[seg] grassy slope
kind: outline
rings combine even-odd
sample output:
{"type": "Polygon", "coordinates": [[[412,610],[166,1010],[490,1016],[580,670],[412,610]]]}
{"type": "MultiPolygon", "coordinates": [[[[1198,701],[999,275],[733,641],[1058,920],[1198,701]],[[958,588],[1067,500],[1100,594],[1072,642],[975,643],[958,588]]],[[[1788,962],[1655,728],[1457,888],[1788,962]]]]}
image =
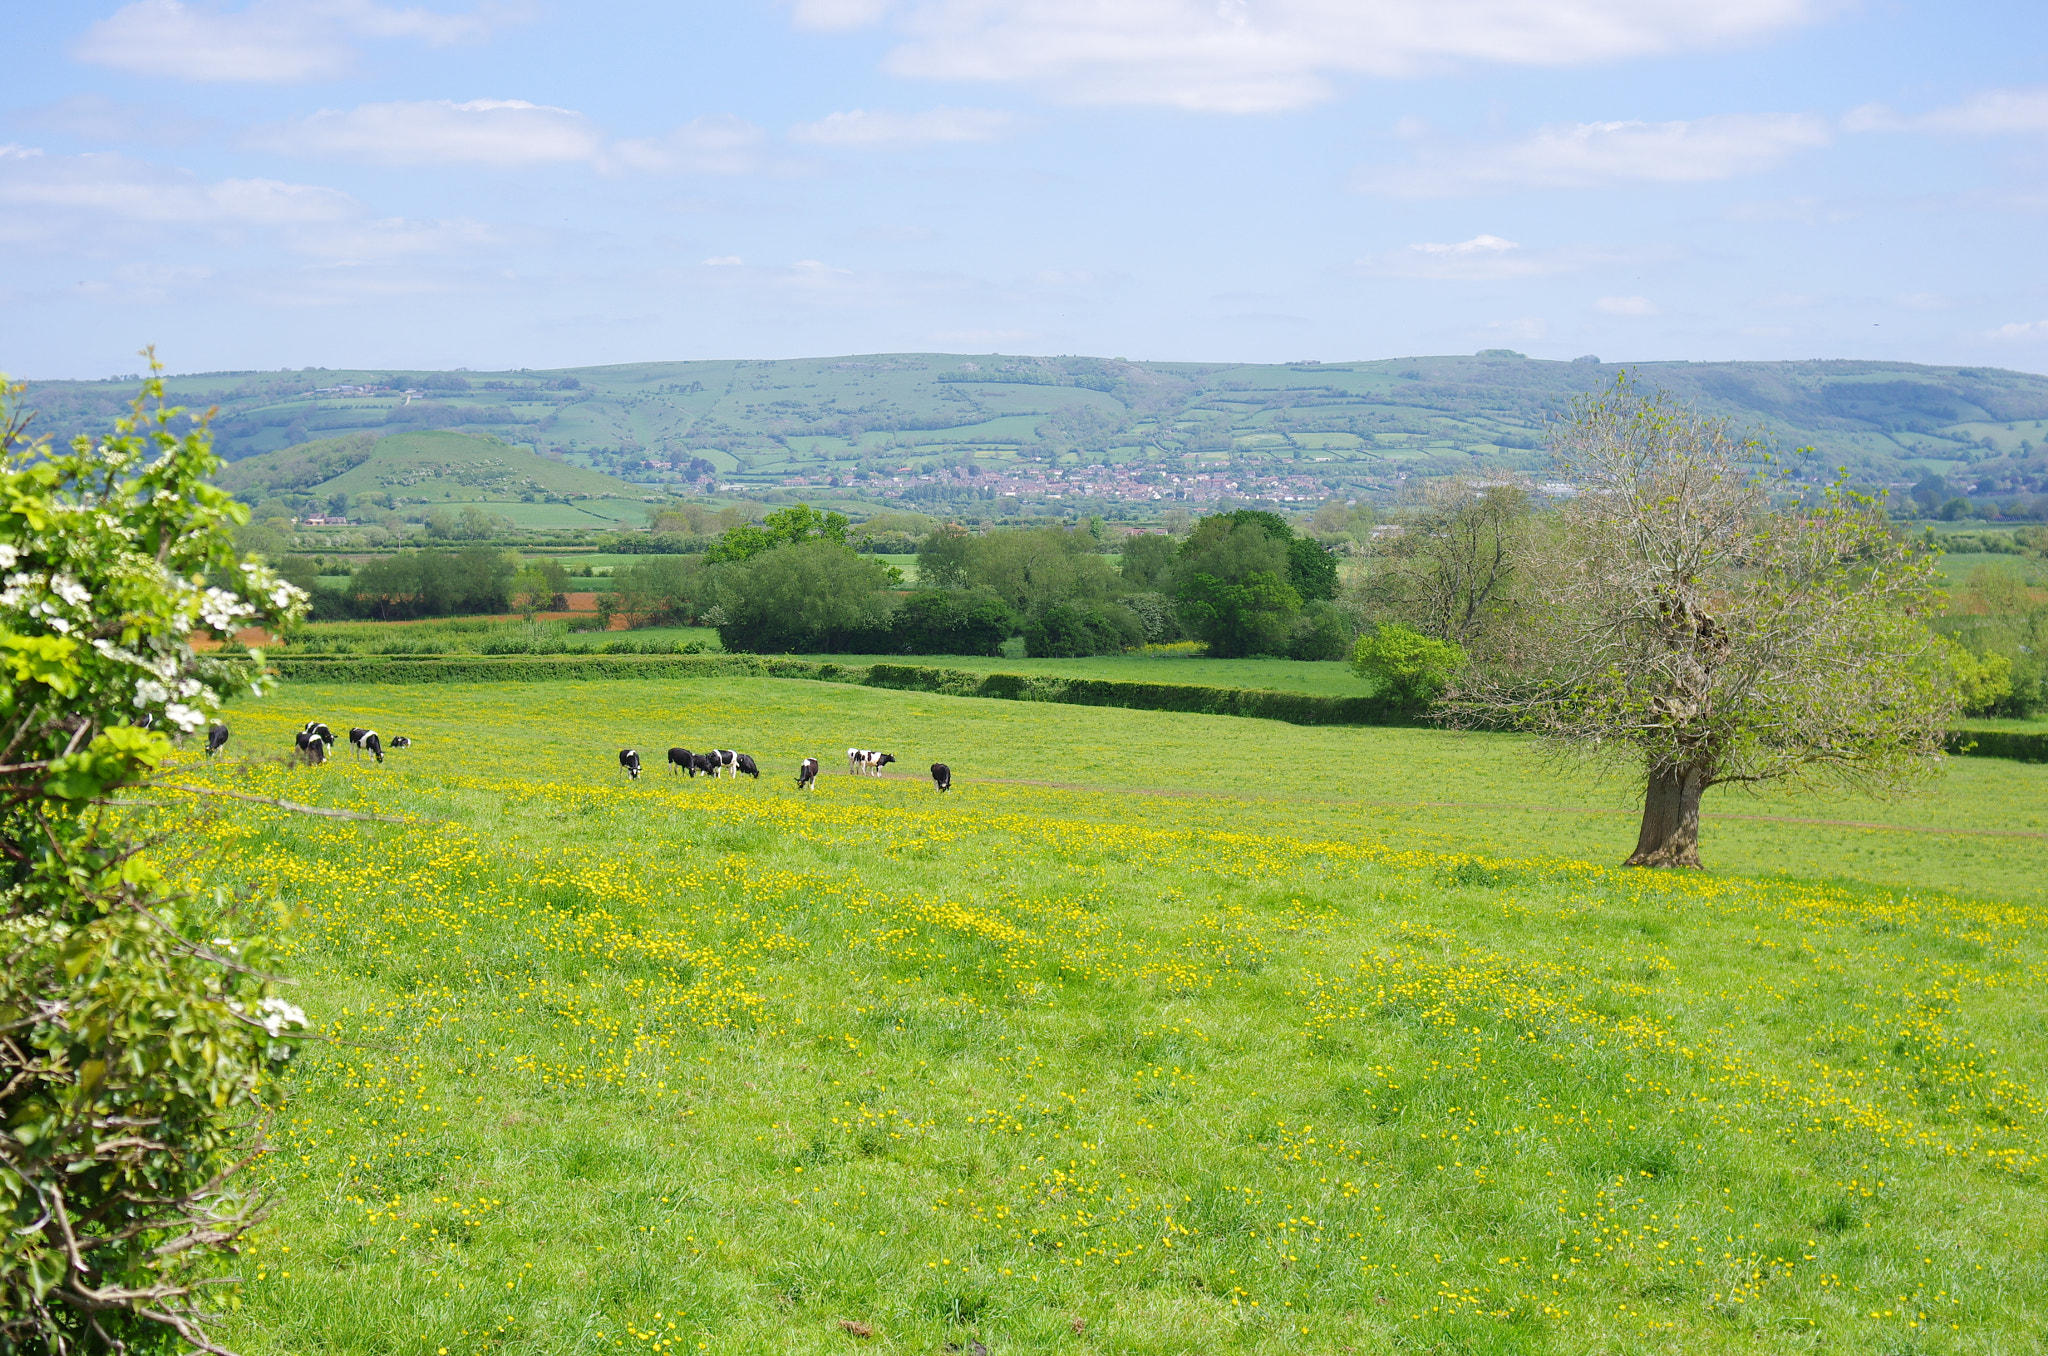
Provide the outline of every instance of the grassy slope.
{"type": "MultiPolygon", "coordinates": [[[[421,746],[384,766],[254,775],[252,786],[434,819],[433,829],[336,825],[236,807],[197,849],[225,877],[273,882],[298,906],[302,1001],[341,1040],[308,1050],[267,1171],[284,1204],[246,1267],[231,1339],[254,1352],[845,1351],[844,1319],[873,1328],[869,1349],[921,1353],[980,1339],[996,1352],[1520,1352],[2041,1351],[2034,1304],[2047,1282],[2036,1171],[2045,1035],[2040,911],[1867,890],[1483,862],[1400,847],[1461,829],[1286,794],[1583,798],[1583,787],[1541,787],[1503,741],[962,701],[792,682],[411,691],[299,688],[233,715],[238,749],[278,745],[307,713],[415,734],[421,746]],[[906,761],[946,752],[964,772],[1247,790],[1270,800],[1177,799],[965,783],[943,802],[924,785],[829,776],[815,798],[796,794],[782,767],[800,751],[902,740],[906,761]],[[775,773],[760,784],[622,780],[611,751],[696,735],[755,749],[775,773]],[[478,761],[479,736],[518,731],[517,767],[478,761]]],[[[1918,860],[1845,862],[1823,832],[1712,824],[1708,850],[1720,863],[1966,877],[1977,841],[2033,856],[1988,891],[2032,892],[2043,845],[1918,837],[1918,860]]],[[[1955,789],[2003,816],[2043,801],[2035,770],[2004,764],[1955,789]]],[[[1545,820],[1500,818],[1497,845],[1556,847],[1545,820]]]]}
{"type": "Polygon", "coordinates": [[[1335,696],[1368,696],[1373,689],[1341,662],[1314,662],[1279,659],[1216,659],[1200,656],[1153,656],[1133,654],[1070,659],[1041,659],[1001,656],[872,656],[822,655],[809,657],[847,664],[899,663],[987,672],[1046,674],[1129,681],[1275,690],[1335,696]]]}
{"type": "MultiPolygon", "coordinates": [[[[627,497],[636,516],[644,491],[608,475],[536,456],[530,451],[489,438],[448,431],[399,433],[376,441],[366,462],[307,490],[320,495],[388,490],[414,499],[500,501],[515,498],[522,488],[534,487],[560,494],[627,497]]],[[[236,463],[229,471],[235,479],[258,475],[267,463],[300,455],[295,448],[236,463]]],[[[571,513],[563,522],[600,527],[599,521],[571,513]]]]}
{"type": "MultiPolygon", "coordinates": [[[[1031,438],[1045,414],[1076,405],[1137,415],[1116,456],[1143,455],[1155,437],[1183,439],[1207,424],[1228,427],[1243,454],[1334,456],[1327,469],[1372,478],[1382,466],[1445,452],[1537,465],[1542,420],[1572,395],[1612,380],[1616,366],[1449,356],[1310,365],[1127,363],[924,353],[756,362],[648,363],[577,369],[578,393],[539,390],[556,372],[471,373],[475,390],[429,395],[518,441],[535,438],[553,447],[688,452],[727,470],[769,477],[794,469],[821,471],[862,455],[920,457],[1006,449],[991,438],[1031,438]],[[1121,382],[1119,397],[1075,386],[936,382],[972,361],[985,373],[1010,363],[1121,382]],[[1193,402],[1166,428],[1148,421],[1149,397],[1184,382],[1193,402]],[[870,419],[877,427],[855,438],[807,433],[849,417],[870,419]],[[778,431],[795,435],[797,454],[771,440],[778,431]],[[1341,425],[1316,431],[1311,423],[1331,416],[1341,425]],[[484,390],[493,379],[522,389],[484,390]]],[[[1902,431],[1961,416],[1958,434],[1984,426],[1982,414],[2038,421],[2048,410],[2048,380],[2023,374],[1870,362],[1640,364],[1635,375],[1742,425],[1767,424],[1788,447],[1815,445],[1829,460],[1882,471],[1912,457],[1951,458],[1960,451],[1956,441],[1902,431]],[[1864,431],[1842,431],[1844,413],[1868,424],[1864,431]]],[[[324,372],[173,378],[174,395],[198,407],[219,402],[222,445],[234,456],[278,448],[292,420],[324,432],[383,428],[398,399],[317,397],[313,387],[360,380],[404,384],[424,373],[324,372]]],[[[103,420],[132,385],[39,383],[31,398],[50,407],[48,425],[61,434],[103,420]]]]}

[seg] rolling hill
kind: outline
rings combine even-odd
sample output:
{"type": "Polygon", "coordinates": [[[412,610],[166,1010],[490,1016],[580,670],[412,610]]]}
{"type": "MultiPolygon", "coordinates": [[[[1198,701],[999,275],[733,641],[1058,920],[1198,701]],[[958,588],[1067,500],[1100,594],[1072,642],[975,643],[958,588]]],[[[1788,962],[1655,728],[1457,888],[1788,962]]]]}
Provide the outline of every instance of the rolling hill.
{"type": "Polygon", "coordinates": [[[252,503],[292,494],[359,504],[369,495],[370,502],[389,509],[460,503],[489,504],[494,510],[533,505],[536,511],[509,514],[523,526],[595,525],[641,514],[646,491],[603,473],[547,458],[491,437],[444,430],[399,433],[380,438],[367,433],[316,441],[230,463],[218,478],[223,487],[252,503]]]}
{"type": "MultiPolygon", "coordinates": [[[[1450,473],[1498,463],[1535,471],[1544,464],[1544,419],[1575,395],[1612,381],[1622,367],[1592,359],[1556,363],[1491,349],[1477,355],[1278,365],[1131,362],[1119,359],[917,353],[810,359],[671,362],[541,371],[431,373],[377,370],[205,374],[171,379],[175,397],[195,407],[218,406],[215,428],[223,453],[238,461],[290,449],[294,458],[332,456],[321,440],[358,432],[416,437],[457,429],[538,453],[552,466],[575,465],[650,486],[712,479],[741,491],[793,481],[842,482],[850,492],[878,474],[1034,461],[1283,468],[1319,492],[1384,493],[1408,475],[1450,473]]],[[[1868,482],[1910,483],[1930,473],[1967,485],[1980,464],[2003,493],[2043,490],[2048,459],[2048,377],[2005,370],[1859,361],[1630,364],[1636,377],[1792,448],[1813,446],[1830,467],[1847,465],[1868,482]]],[[[44,382],[30,392],[48,430],[100,427],[133,391],[133,382],[44,382]]],[[[450,493],[467,486],[452,471],[436,477],[450,493]]]]}

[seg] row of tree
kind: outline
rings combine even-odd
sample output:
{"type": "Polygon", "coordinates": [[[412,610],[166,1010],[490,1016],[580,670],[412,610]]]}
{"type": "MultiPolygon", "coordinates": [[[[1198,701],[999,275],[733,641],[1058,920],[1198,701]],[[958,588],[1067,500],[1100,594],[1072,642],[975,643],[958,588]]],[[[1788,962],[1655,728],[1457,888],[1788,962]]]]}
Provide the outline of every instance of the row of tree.
{"type": "Polygon", "coordinates": [[[1007,529],[978,534],[947,524],[927,533],[917,551],[918,588],[905,592],[901,570],[853,549],[846,518],[797,505],[726,529],[702,555],[649,557],[618,572],[621,607],[638,622],[701,621],[717,626],[727,650],[821,653],[996,654],[1004,640],[1020,635],[1032,656],[1061,657],[1106,653],[1187,638],[1208,642],[1211,654],[1340,659],[1350,648],[1353,624],[1334,604],[1338,583],[1336,561],[1317,541],[1299,536],[1276,514],[1244,510],[1203,520],[1184,542],[1158,535],[1126,537],[1120,569],[1103,551],[1104,540],[1088,527],[1007,529]]]}

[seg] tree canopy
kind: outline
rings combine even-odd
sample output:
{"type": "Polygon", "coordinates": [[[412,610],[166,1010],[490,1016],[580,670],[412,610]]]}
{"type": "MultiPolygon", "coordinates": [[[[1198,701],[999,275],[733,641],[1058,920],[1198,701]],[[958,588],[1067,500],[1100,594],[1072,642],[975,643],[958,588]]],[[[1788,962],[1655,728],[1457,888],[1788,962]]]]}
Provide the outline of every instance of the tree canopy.
{"type": "Polygon", "coordinates": [[[1926,620],[1938,601],[1932,558],[1893,534],[1881,505],[1839,486],[1774,512],[1770,485],[1755,469],[1763,450],[1732,437],[1725,424],[1635,390],[1624,378],[1605,393],[1580,399],[1553,433],[1559,465],[1581,490],[1558,514],[1554,531],[1524,540],[1518,564],[1529,576],[1515,625],[1479,657],[1450,703],[1464,717],[1531,730],[1558,749],[1627,766],[1643,778],[1646,805],[1632,865],[1698,865],[1699,799],[1712,786],[1790,781],[1893,789],[1940,766],[1943,736],[1956,709],[1955,675],[1926,620]]]}

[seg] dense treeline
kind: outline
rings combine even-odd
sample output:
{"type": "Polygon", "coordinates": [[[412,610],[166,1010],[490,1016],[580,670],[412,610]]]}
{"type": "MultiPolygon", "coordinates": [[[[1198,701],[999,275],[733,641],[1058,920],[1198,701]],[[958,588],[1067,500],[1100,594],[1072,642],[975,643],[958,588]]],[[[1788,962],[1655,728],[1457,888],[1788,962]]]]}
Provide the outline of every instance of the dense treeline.
{"type": "Polygon", "coordinates": [[[1184,542],[1164,536],[1125,537],[1121,569],[1107,554],[1114,542],[1100,525],[1005,529],[976,535],[956,525],[935,525],[917,546],[918,589],[905,591],[899,571],[855,549],[846,518],[797,505],[724,530],[702,555],[652,556],[619,572],[623,608],[638,622],[699,621],[717,627],[728,651],[763,652],[993,655],[1011,637],[1022,636],[1028,655],[1050,657],[1092,655],[1187,639],[1205,640],[1214,654],[1336,659],[1346,655],[1355,628],[1336,606],[1337,566],[1329,551],[1272,513],[1241,511],[1205,519],[1184,542]]]}

